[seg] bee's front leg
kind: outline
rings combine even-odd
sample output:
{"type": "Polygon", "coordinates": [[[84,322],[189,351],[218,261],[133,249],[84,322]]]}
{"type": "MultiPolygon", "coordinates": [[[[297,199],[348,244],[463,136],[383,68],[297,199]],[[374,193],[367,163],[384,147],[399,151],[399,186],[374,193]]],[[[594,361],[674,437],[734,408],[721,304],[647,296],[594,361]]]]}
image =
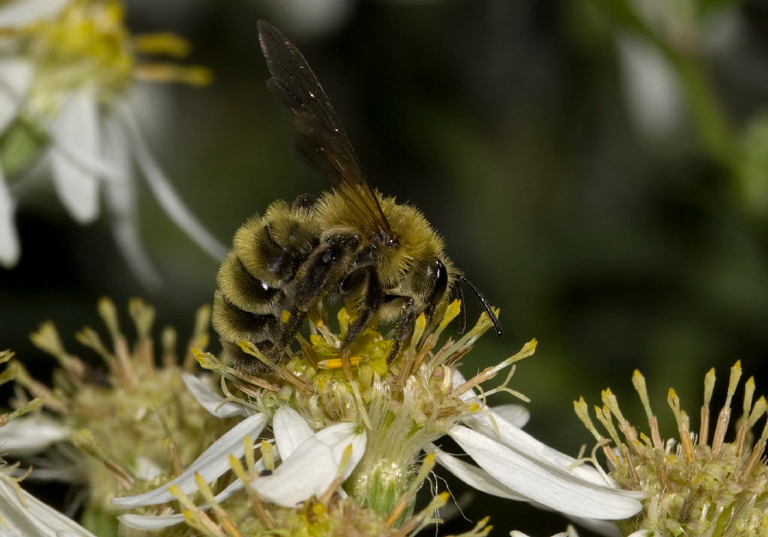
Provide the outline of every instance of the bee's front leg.
{"type": "MultiPolygon", "coordinates": [[[[417,308],[414,299],[410,297],[399,295],[385,295],[384,300],[391,309],[393,304],[397,305],[399,312],[393,336],[393,347],[388,357],[388,362],[392,362],[399,352],[403,343],[413,335],[416,320],[421,312],[417,308]]],[[[429,316],[427,320],[429,323],[429,316]]]]}
{"type": "Polygon", "coordinates": [[[361,295],[357,307],[357,316],[348,329],[342,345],[342,350],[347,349],[352,342],[362,333],[381,306],[384,296],[382,287],[374,266],[369,265],[356,270],[343,279],[339,286],[339,295],[343,297],[352,295],[359,291],[361,295]]]}

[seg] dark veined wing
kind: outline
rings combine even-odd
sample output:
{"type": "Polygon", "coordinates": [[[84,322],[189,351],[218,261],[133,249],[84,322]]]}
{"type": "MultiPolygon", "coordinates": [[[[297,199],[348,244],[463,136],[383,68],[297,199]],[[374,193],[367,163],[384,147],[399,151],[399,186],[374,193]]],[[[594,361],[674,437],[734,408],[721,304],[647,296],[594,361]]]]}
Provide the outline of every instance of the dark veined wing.
{"type": "Polygon", "coordinates": [[[262,51],[272,76],[267,82],[267,87],[294,113],[294,124],[297,130],[296,147],[306,162],[326,175],[336,190],[345,197],[348,203],[371,228],[375,232],[392,238],[392,232],[376,196],[368,183],[352,146],[329,100],[306,60],[297,47],[270,23],[260,20],[257,24],[262,51]]]}

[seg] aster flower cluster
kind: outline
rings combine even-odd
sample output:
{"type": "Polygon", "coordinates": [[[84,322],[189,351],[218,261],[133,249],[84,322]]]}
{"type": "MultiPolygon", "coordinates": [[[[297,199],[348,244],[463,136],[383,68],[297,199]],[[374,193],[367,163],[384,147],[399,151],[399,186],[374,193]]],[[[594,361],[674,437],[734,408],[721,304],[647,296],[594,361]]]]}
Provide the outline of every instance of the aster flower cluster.
{"type": "MultiPolygon", "coordinates": [[[[450,500],[446,493],[436,493],[426,507],[415,509],[415,499],[437,462],[478,490],[512,500],[533,502],[581,518],[609,520],[630,517],[641,507],[635,493],[623,493],[597,470],[543,445],[519,429],[528,416],[520,406],[488,407],[486,398],[496,392],[515,392],[508,387],[516,362],[534,353],[535,340],[515,355],[466,380],[455,367],[492,323],[485,314],[472,330],[456,340],[442,334],[461,306],[453,302],[438,325],[428,328],[422,316],[412,339],[390,364],[387,359],[393,341],[376,329],[368,329],[345,354],[337,352],[350,319],[344,308],[338,314],[338,329],[331,328],[321,304],[310,313],[310,337],[297,336],[298,348],[268,373],[255,377],[221,363],[213,354],[204,352],[206,311],[202,312],[181,367],[170,350],[176,341],[172,331],[163,335],[162,367],[156,367],[150,331],[154,310],[137,300],[129,307],[140,337],[132,346],[122,333],[111,301],[101,301],[99,309],[114,343],[109,349],[90,328],[82,331],[77,338],[98,353],[107,365],[106,379],[64,349],[52,325],[46,323],[32,338],[61,364],[53,391],[29,377],[19,361],[11,361],[8,369],[25,397],[16,398],[18,409],[45,406],[0,428],[0,442],[21,441],[10,453],[20,455],[47,450],[28,479],[53,477],[87,485],[90,495],[89,510],[111,520],[121,511],[120,526],[155,535],[273,535],[275,531],[316,535],[411,535],[438,521],[436,512],[450,500]],[[477,465],[442,451],[436,443],[444,436],[452,437],[477,465]],[[210,373],[190,375],[191,355],[210,373]],[[507,370],[506,377],[490,389],[486,384],[507,370]]],[[[465,535],[486,535],[491,527],[485,519],[465,535]]],[[[244,349],[261,360],[258,350],[243,343],[244,349]]]]}
{"type": "Polygon", "coordinates": [[[138,337],[132,346],[121,328],[116,309],[111,301],[102,299],[98,308],[110,336],[111,344],[104,343],[96,330],[86,327],[77,336],[79,341],[95,352],[103,364],[97,366],[67,351],[52,322],[44,323],[32,336],[33,343],[55,357],[59,364],[52,388],[32,378],[22,362],[6,352],[7,367],[3,376],[16,382],[16,396],[12,403],[17,410],[3,421],[6,425],[0,428],[0,441],[5,456],[33,464],[28,480],[60,481],[86,490],[82,504],[68,507],[84,509],[86,518],[114,521],[117,511],[109,500],[119,492],[133,489],[143,483],[159,483],[169,479],[203,452],[233,422],[212,418],[183,387],[181,375],[195,366],[190,347],[204,347],[207,341],[208,307],[200,311],[184,359],[176,355],[177,335],[173,329],[167,328],[162,335],[161,355],[157,357],[151,333],[155,310],[139,300],[132,300],[129,309],[138,337]]]}
{"type": "Polygon", "coordinates": [[[768,436],[768,424],[758,425],[766,416],[766,401],[763,396],[755,400],[755,382],[752,377],[745,382],[740,419],[736,420],[732,440],[727,440],[730,425],[733,421],[733,402],[742,374],[741,365],[737,362],[731,369],[725,401],[716,416],[711,409],[715,380],[714,369],[707,372],[704,382],[704,400],[700,410],[700,425],[697,433],[692,429],[689,416],[681,407],[679,398],[674,389],[670,388],[667,401],[677,424],[678,438],[662,439],[657,418],[652,409],[644,377],[636,371],[632,380],[643,406],[648,422],[647,433],[641,433],[625,418],[613,393],[609,390],[603,391],[603,405],[594,409],[597,420],[607,433],[607,437],[600,432],[590,416],[584,398],[575,403],[576,412],[598,441],[613,469],[610,474],[624,490],[644,490],[649,495],[643,501],[643,510],[635,516],[619,523],[623,535],[648,536],[694,535],[711,537],[768,535],[768,467],[765,462],[765,449],[768,436]],[[714,420],[714,431],[710,431],[710,423],[714,420]]]}
{"type": "Polygon", "coordinates": [[[147,148],[129,105],[131,91],[139,81],[178,82],[194,85],[207,84],[211,78],[209,70],[198,66],[185,66],[170,62],[146,62],[139,58],[145,54],[168,56],[175,59],[187,56],[190,46],[184,39],[169,33],[132,35],[125,24],[123,4],[118,0],[11,0],[0,4],[0,265],[11,268],[19,260],[20,247],[14,223],[16,206],[27,189],[28,167],[47,149],[55,188],[64,206],[77,222],[85,224],[95,220],[99,212],[100,191],[103,186],[114,237],[124,254],[127,263],[147,285],[156,285],[159,279],[139,239],[137,188],[133,167],[140,171],[157,200],[172,220],[205,250],[217,259],[223,258],[226,250],[197,220],[182,202],[147,148]]]}
{"type": "MultiPolygon", "coordinates": [[[[344,309],[339,312],[339,332],[330,329],[321,308],[310,314],[312,333],[308,341],[298,335],[301,349],[269,373],[256,378],[220,363],[213,354],[198,354],[201,365],[222,375],[223,396],[212,392],[189,377],[186,384],[212,412],[235,413],[238,407],[249,415],[174,481],[146,493],[114,500],[121,507],[155,511],[174,499],[181,500],[186,512],[161,516],[134,514],[121,516],[123,524],[145,530],[178,523],[195,513],[200,517],[211,506],[223,535],[237,535],[225,529],[232,526],[245,535],[269,534],[274,518],[297,517],[306,525],[307,505],[322,505],[322,512],[348,513],[356,519],[363,510],[397,534],[406,535],[420,529],[431,513],[446,502],[446,496],[438,495],[426,510],[411,516],[415,495],[435,461],[480,490],[511,499],[533,501],[578,516],[594,518],[624,518],[640,508],[634,496],[620,494],[598,472],[540,444],[517,428],[510,420],[524,421],[526,414],[513,407],[496,412],[487,406],[484,398],[498,391],[510,391],[506,381],[480,395],[476,389],[534,351],[535,341],[528,344],[519,353],[465,381],[456,368],[457,361],[467,353],[476,339],[492,325],[486,315],[465,336],[439,344],[443,330],[459,311],[459,302],[453,303],[437,327],[428,333],[422,316],[413,339],[390,365],[387,360],[393,340],[370,328],[352,345],[347,356],[337,353],[350,319],[344,309]],[[235,459],[252,453],[253,439],[271,422],[273,443],[261,443],[259,455],[242,471],[235,459]],[[476,466],[441,451],[433,442],[448,434],[480,465],[476,466]],[[193,509],[186,496],[201,491],[230,472],[238,478],[224,480],[219,489],[202,494],[207,503],[193,509]],[[231,498],[228,509],[212,508],[231,498]],[[234,493],[243,487],[247,495],[234,493]],[[235,507],[239,499],[246,507],[235,507]]],[[[243,343],[243,348],[257,359],[267,360],[256,349],[243,343]]],[[[388,534],[381,527],[363,535],[388,534]]],[[[317,535],[334,535],[335,528],[317,535]]]]}

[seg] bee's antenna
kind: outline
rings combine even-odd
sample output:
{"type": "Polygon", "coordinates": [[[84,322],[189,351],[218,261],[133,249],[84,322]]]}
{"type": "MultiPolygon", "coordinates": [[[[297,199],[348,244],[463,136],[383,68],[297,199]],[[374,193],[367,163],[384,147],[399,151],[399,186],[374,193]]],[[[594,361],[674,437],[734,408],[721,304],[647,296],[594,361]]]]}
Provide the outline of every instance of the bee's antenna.
{"type": "MultiPolygon", "coordinates": [[[[468,285],[481,303],[484,309],[490,318],[499,337],[503,335],[502,327],[498,318],[492,309],[490,304],[477,287],[462,275],[457,276],[460,281],[468,285]]],[[[462,303],[462,310],[463,308],[463,301],[462,303]]]]}

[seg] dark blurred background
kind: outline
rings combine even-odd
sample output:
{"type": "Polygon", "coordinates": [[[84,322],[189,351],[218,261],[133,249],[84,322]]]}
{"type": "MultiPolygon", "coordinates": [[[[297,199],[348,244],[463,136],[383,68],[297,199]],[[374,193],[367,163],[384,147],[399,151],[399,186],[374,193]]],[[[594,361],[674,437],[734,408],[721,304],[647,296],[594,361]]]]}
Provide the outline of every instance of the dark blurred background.
{"type": "MultiPolygon", "coordinates": [[[[216,81],[206,89],[160,85],[140,89],[140,119],[152,150],[193,212],[226,244],[242,221],[266,208],[271,201],[325,188],[328,184],[294,156],[291,115],[263,85],[268,75],[258,44],[255,21],[267,17],[300,46],[338,111],[374,187],[419,206],[445,238],[450,257],[502,312],[504,339],[488,334],[465,361],[465,373],[501,361],[534,337],[540,342],[536,355],[520,364],[510,386],[531,398],[529,431],[544,442],[575,456],[580,446],[593,441],[572,412],[572,401],[581,396],[598,404],[601,389],[611,386],[628,415],[644,423],[630,380],[634,368],[644,372],[666,435],[674,434],[666,401],[667,388],[675,386],[690,414],[698,414],[704,372],[715,366],[723,381],[732,363],[741,359],[746,375],[756,375],[760,395],[768,384],[764,361],[768,353],[768,159],[768,136],[763,118],[768,102],[768,4],[764,2],[689,1],[690,11],[671,12],[658,0],[655,13],[639,15],[623,1],[437,0],[430,1],[280,0],[128,0],[128,20],[133,32],[173,31],[189,39],[195,47],[189,61],[211,67],[216,81]],[[706,92],[679,77],[692,65],[702,76],[706,92]],[[726,130],[706,122],[708,110],[725,118],[726,130]]],[[[21,200],[18,221],[24,254],[14,271],[0,271],[0,347],[13,349],[25,362],[51,368],[53,361],[29,344],[28,334],[46,319],[55,320],[70,352],[82,352],[72,335],[85,324],[100,328],[95,300],[106,294],[122,305],[138,294],[157,306],[159,322],[190,332],[196,307],[211,300],[218,266],[171,224],[145,187],[141,209],[144,240],[166,283],[162,291],[150,292],[127,270],[103,217],[94,225],[79,228],[67,215],[49,187],[21,200]]],[[[464,511],[475,522],[491,511],[496,536],[515,528],[542,536],[564,529],[564,519],[476,495],[464,511]]],[[[449,524],[452,531],[466,531],[471,525],[460,517],[449,524]]],[[[471,316],[478,316],[481,307],[467,294],[471,316]]],[[[724,381],[715,400],[722,402],[724,381]]]]}

